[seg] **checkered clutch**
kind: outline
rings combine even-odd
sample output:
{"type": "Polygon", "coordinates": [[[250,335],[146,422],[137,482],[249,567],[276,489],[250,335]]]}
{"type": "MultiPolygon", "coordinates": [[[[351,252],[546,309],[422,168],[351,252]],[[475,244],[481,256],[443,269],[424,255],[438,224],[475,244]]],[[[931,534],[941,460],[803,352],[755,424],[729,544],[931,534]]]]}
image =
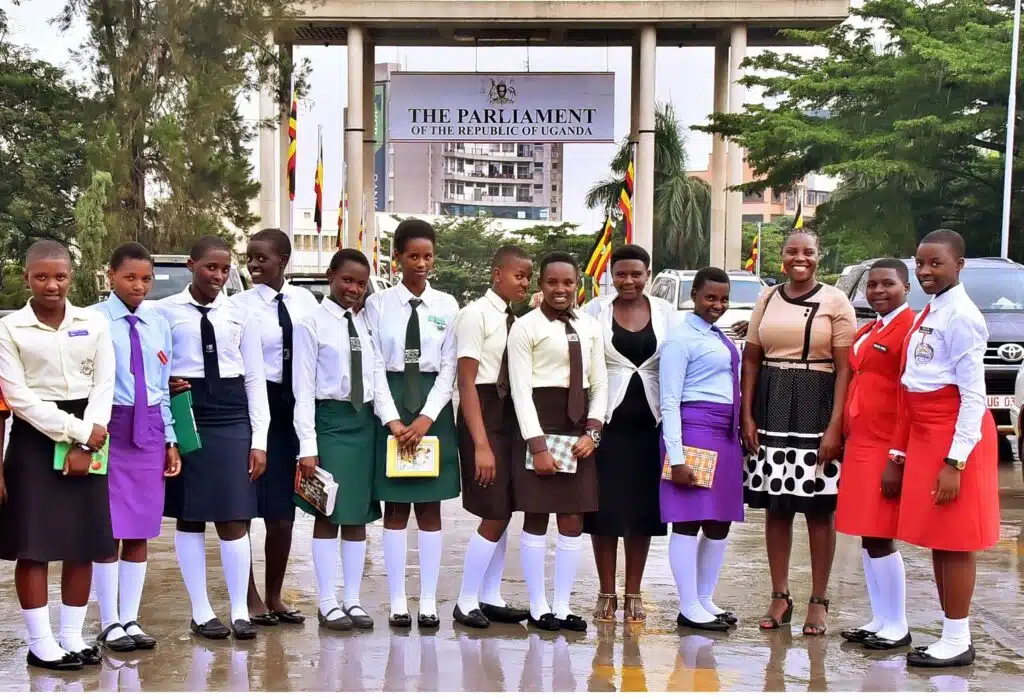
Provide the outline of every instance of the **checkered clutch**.
{"type": "MultiPolygon", "coordinates": [[[[553,434],[545,436],[546,444],[555,464],[556,471],[560,473],[573,474],[577,472],[577,460],[570,451],[579,438],[578,436],[553,434]]],[[[526,469],[534,471],[534,457],[527,446],[526,469]]]]}
{"type": "MultiPolygon", "coordinates": [[[[718,455],[716,451],[692,447],[682,446],[683,464],[689,466],[695,474],[695,486],[709,489],[712,485],[716,468],[718,455]]],[[[671,464],[666,453],[663,465],[662,480],[672,480],[671,464]]]]}

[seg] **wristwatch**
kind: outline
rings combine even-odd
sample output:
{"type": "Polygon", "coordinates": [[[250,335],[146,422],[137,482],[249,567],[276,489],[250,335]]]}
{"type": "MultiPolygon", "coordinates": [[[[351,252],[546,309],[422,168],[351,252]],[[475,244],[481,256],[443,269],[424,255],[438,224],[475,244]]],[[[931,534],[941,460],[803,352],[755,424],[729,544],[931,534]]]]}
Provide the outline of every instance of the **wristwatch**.
{"type": "Polygon", "coordinates": [[[585,432],[586,435],[590,437],[594,444],[595,448],[599,446],[602,439],[602,435],[600,430],[596,429],[587,429],[585,432]]]}
{"type": "Polygon", "coordinates": [[[894,463],[901,466],[905,464],[906,459],[905,455],[899,454],[890,454],[889,459],[894,463]]]}
{"type": "Polygon", "coordinates": [[[166,448],[178,448],[178,442],[174,441],[171,441],[166,443],[166,448]]]}
{"type": "Polygon", "coordinates": [[[944,459],[944,463],[952,467],[961,472],[965,469],[966,461],[959,461],[948,457],[944,459]]]}

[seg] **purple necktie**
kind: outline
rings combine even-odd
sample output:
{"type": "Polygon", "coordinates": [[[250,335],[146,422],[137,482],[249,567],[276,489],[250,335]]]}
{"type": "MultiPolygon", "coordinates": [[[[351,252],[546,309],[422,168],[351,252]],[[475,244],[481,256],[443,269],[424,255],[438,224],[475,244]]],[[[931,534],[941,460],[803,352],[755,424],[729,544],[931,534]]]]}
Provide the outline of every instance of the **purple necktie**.
{"type": "Polygon", "coordinates": [[[130,352],[130,370],[134,377],[133,437],[133,441],[136,447],[142,448],[145,440],[148,412],[148,392],[145,374],[144,359],[140,336],[137,329],[138,317],[134,315],[125,316],[129,324],[130,352]]]}
{"type": "Polygon", "coordinates": [[[732,429],[736,430],[739,426],[740,396],[739,371],[740,357],[738,350],[731,340],[730,341],[717,326],[712,325],[712,329],[725,344],[729,351],[731,356],[733,382],[733,418],[732,429]]]}

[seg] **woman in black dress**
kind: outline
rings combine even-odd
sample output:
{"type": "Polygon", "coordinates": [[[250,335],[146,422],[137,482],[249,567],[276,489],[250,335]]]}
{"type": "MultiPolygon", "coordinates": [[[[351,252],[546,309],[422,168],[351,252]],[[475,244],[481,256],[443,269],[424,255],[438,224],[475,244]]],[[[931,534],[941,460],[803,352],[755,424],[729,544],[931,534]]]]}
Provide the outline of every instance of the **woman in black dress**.
{"type": "Polygon", "coordinates": [[[599,488],[599,510],[585,514],[583,531],[590,534],[600,581],[600,593],[593,617],[600,622],[614,622],[617,607],[616,576],[618,538],[624,538],[626,561],[624,619],[628,622],[641,622],[646,619],[639,590],[652,536],[665,536],[666,526],[661,521],[659,503],[661,463],[659,446],[660,397],[658,389],[659,352],[667,336],[674,312],[672,306],[662,299],[651,297],[644,292],[650,273],[650,257],[644,249],[634,245],[626,245],[613,251],[611,269],[616,295],[592,300],[582,311],[596,318],[601,326],[609,383],[607,419],[601,446],[596,452],[599,488]]]}

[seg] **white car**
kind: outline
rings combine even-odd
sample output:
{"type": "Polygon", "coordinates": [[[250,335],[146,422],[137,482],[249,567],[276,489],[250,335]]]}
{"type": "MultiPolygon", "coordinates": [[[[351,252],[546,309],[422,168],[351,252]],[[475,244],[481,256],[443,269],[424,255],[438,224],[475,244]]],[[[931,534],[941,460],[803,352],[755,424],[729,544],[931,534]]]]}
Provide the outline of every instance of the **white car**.
{"type": "MultiPolygon", "coordinates": [[[[760,295],[769,287],[762,279],[749,272],[743,271],[729,271],[730,291],[729,308],[716,324],[742,350],[745,339],[732,335],[731,326],[738,321],[749,321],[755,304],[760,295]]],[[[697,270],[663,270],[655,278],[650,291],[651,295],[667,300],[682,313],[691,312],[694,306],[690,296],[693,281],[697,270]]]]}

